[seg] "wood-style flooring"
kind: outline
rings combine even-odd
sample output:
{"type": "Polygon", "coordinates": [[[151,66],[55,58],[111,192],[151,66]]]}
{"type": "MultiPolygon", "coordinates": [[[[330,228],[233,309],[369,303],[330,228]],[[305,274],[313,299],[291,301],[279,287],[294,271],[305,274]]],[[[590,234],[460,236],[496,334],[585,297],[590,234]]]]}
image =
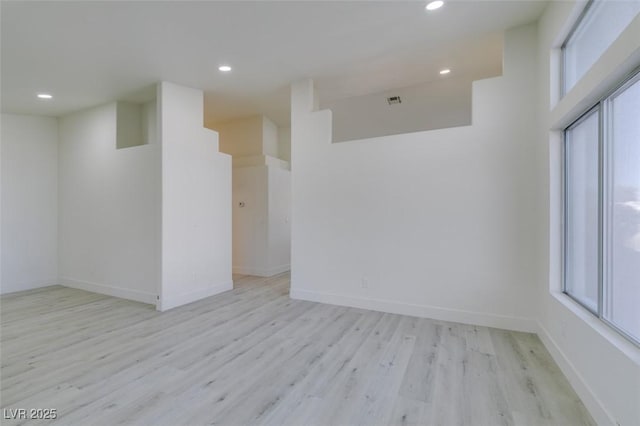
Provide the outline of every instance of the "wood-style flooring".
{"type": "MultiPolygon", "coordinates": [[[[148,305],[58,286],[1,297],[1,404],[4,418],[10,409],[56,408],[56,421],[32,421],[32,424],[89,425],[251,425],[593,425],[593,420],[536,335],[293,300],[288,298],[289,276],[284,274],[272,278],[236,277],[234,290],[160,314],[148,305]]],[[[20,424],[28,422],[2,419],[2,424],[20,424]]]]}

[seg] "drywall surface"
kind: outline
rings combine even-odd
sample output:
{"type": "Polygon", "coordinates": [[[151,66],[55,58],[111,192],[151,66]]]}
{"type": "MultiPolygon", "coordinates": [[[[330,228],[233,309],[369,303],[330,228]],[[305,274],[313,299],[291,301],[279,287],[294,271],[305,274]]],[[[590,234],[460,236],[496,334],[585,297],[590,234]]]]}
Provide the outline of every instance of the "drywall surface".
{"type": "Polygon", "coordinates": [[[117,130],[116,134],[117,148],[127,148],[144,144],[143,133],[143,129],[146,129],[146,125],[143,122],[143,105],[129,102],[117,102],[116,106],[117,116],[117,130]]]}
{"type": "Polygon", "coordinates": [[[160,209],[160,149],[158,144],[141,145],[120,149],[116,148],[117,105],[113,103],[60,118],[59,150],[59,265],[62,284],[87,290],[155,304],[159,279],[160,209]]]}
{"type": "Polygon", "coordinates": [[[290,270],[290,226],[291,204],[291,171],[274,165],[259,165],[261,166],[233,167],[233,273],[261,276],[270,276],[290,270]]]}
{"type": "Polygon", "coordinates": [[[280,158],[279,149],[279,128],[268,118],[261,115],[258,115],[249,117],[236,119],[214,126],[214,129],[219,133],[220,151],[231,155],[235,158],[240,157],[271,156],[269,157],[280,158]]]}
{"type": "Polygon", "coordinates": [[[286,169],[275,167],[268,167],[268,240],[268,276],[287,271],[290,269],[291,248],[291,172],[286,169]]]}
{"type": "Polygon", "coordinates": [[[157,132],[158,124],[157,103],[155,100],[142,104],[142,135],[143,143],[145,144],[158,143],[158,137],[157,132]]]}
{"type": "Polygon", "coordinates": [[[219,133],[220,151],[235,157],[262,155],[263,151],[262,139],[263,131],[263,120],[262,116],[257,115],[249,117],[237,119],[215,126],[215,130],[219,133]]]}
{"type": "Polygon", "coordinates": [[[162,179],[162,276],[161,297],[158,308],[164,310],[200,299],[232,288],[231,267],[232,258],[231,173],[231,157],[218,151],[218,134],[203,127],[203,92],[162,81],[159,87],[158,101],[161,113],[162,179]]]}
{"type": "Polygon", "coordinates": [[[535,246],[531,245],[539,213],[528,194],[536,185],[536,165],[529,160],[536,141],[535,99],[536,43],[536,26],[527,26],[506,32],[504,76],[475,82],[473,86],[473,126],[468,126],[332,144],[331,110],[314,111],[315,96],[311,80],[292,85],[292,195],[292,297],[442,319],[521,330],[535,330],[535,307],[531,302],[538,276],[532,265],[535,246]]]}
{"type": "Polygon", "coordinates": [[[440,80],[410,87],[405,87],[378,93],[342,99],[322,104],[322,108],[331,110],[333,119],[333,142],[337,142],[437,129],[467,125],[471,125],[471,95],[472,79],[463,77],[453,78],[444,75],[440,80]],[[388,104],[387,97],[399,96],[402,101],[398,104],[388,104]]]}
{"type": "Polygon", "coordinates": [[[538,113],[540,124],[536,146],[537,151],[530,159],[538,164],[540,185],[529,196],[537,198],[540,225],[536,228],[538,256],[533,259],[540,259],[538,267],[543,274],[537,282],[536,293],[539,308],[540,336],[552,355],[570,381],[598,424],[628,426],[640,424],[640,349],[625,340],[561,292],[562,244],[562,139],[560,130],[597,101],[608,90],[627,73],[640,64],[640,16],[634,21],[564,98],[560,99],[560,59],[559,48],[581,11],[581,5],[574,2],[551,2],[539,23],[538,38],[538,80],[539,88],[538,113]]]}
{"type": "Polygon", "coordinates": [[[291,193],[289,163],[278,158],[281,154],[281,141],[278,127],[265,116],[255,116],[249,118],[233,120],[218,126],[222,150],[233,155],[233,273],[261,276],[270,276],[289,270],[290,260],[290,227],[289,222],[291,193]]]}
{"type": "Polygon", "coordinates": [[[263,125],[262,138],[262,154],[265,155],[277,158],[279,157],[278,146],[278,128],[271,120],[264,116],[262,116],[263,125]]]}
{"type": "Polygon", "coordinates": [[[57,180],[58,168],[58,124],[56,118],[6,114],[1,115],[1,204],[2,208],[1,221],[2,235],[1,279],[0,293],[7,293],[58,284],[58,255],[57,242],[58,226],[57,222],[58,188],[57,180]]]}
{"type": "Polygon", "coordinates": [[[290,127],[279,127],[278,130],[278,157],[281,159],[290,163],[291,161],[291,131],[290,127]]]}
{"type": "Polygon", "coordinates": [[[262,276],[268,276],[267,242],[268,234],[268,166],[256,166],[252,167],[233,167],[233,273],[262,276]]]}

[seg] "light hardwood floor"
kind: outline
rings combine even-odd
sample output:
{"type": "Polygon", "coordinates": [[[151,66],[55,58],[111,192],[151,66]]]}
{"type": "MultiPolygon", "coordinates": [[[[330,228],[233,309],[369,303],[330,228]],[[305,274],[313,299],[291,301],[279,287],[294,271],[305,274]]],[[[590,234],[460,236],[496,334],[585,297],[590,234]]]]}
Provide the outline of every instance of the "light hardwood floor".
{"type": "MultiPolygon", "coordinates": [[[[257,424],[280,425],[520,425],[592,425],[593,420],[535,335],[292,300],[288,298],[289,276],[284,274],[272,278],[236,277],[234,290],[163,313],[156,312],[151,306],[58,286],[1,297],[1,403],[3,408],[56,408],[59,416],[54,424],[75,425],[105,424],[188,425],[212,424],[231,425],[257,424]]],[[[2,420],[2,424],[22,424],[17,421],[2,420]]]]}

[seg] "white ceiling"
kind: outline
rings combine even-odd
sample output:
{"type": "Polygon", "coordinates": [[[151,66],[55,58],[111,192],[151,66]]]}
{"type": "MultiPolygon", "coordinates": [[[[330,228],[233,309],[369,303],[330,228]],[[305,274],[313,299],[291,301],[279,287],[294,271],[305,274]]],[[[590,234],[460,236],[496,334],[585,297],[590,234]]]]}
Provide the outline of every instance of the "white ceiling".
{"type": "Polygon", "coordinates": [[[120,98],[162,80],[202,89],[205,93],[206,122],[211,123],[262,112],[281,125],[287,125],[289,118],[288,86],[291,82],[306,77],[313,78],[323,101],[407,86],[440,78],[437,71],[444,66],[452,68],[452,74],[486,76],[500,66],[500,31],[536,20],[546,5],[544,1],[448,1],[443,8],[431,13],[424,11],[425,1],[265,1],[187,2],[183,1],[145,2],[1,2],[1,68],[2,110],[6,112],[51,115],[59,115],[120,98]],[[223,74],[216,70],[222,62],[234,66],[231,73],[223,74]],[[36,98],[37,91],[54,94],[54,100],[43,101],[36,98]]]}

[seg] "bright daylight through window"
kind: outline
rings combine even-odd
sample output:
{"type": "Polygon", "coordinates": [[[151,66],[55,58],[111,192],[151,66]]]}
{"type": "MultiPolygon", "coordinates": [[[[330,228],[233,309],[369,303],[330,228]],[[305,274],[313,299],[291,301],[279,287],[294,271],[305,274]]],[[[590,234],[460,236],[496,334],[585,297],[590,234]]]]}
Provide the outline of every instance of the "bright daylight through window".
{"type": "Polygon", "coordinates": [[[630,1],[601,1],[591,1],[586,7],[582,16],[566,40],[562,48],[563,52],[563,90],[566,94],[597,60],[629,24],[640,11],[640,0],[630,1]]]}
{"type": "Polygon", "coordinates": [[[565,130],[565,268],[565,292],[627,337],[636,342],[640,341],[640,72],[636,74],[565,130]]]}
{"type": "MultiPolygon", "coordinates": [[[[620,80],[619,84],[564,130],[564,230],[563,291],[572,298],[630,340],[640,345],[640,69],[620,80]]],[[[601,58],[640,13],[640,0],[620,2],[590,0],[562,45],[562,89],[565,94],[571,91],[601,58]]],[[[582,88],[575,88],[584,103],[585,97],[596,97],[582,88]]]]}

